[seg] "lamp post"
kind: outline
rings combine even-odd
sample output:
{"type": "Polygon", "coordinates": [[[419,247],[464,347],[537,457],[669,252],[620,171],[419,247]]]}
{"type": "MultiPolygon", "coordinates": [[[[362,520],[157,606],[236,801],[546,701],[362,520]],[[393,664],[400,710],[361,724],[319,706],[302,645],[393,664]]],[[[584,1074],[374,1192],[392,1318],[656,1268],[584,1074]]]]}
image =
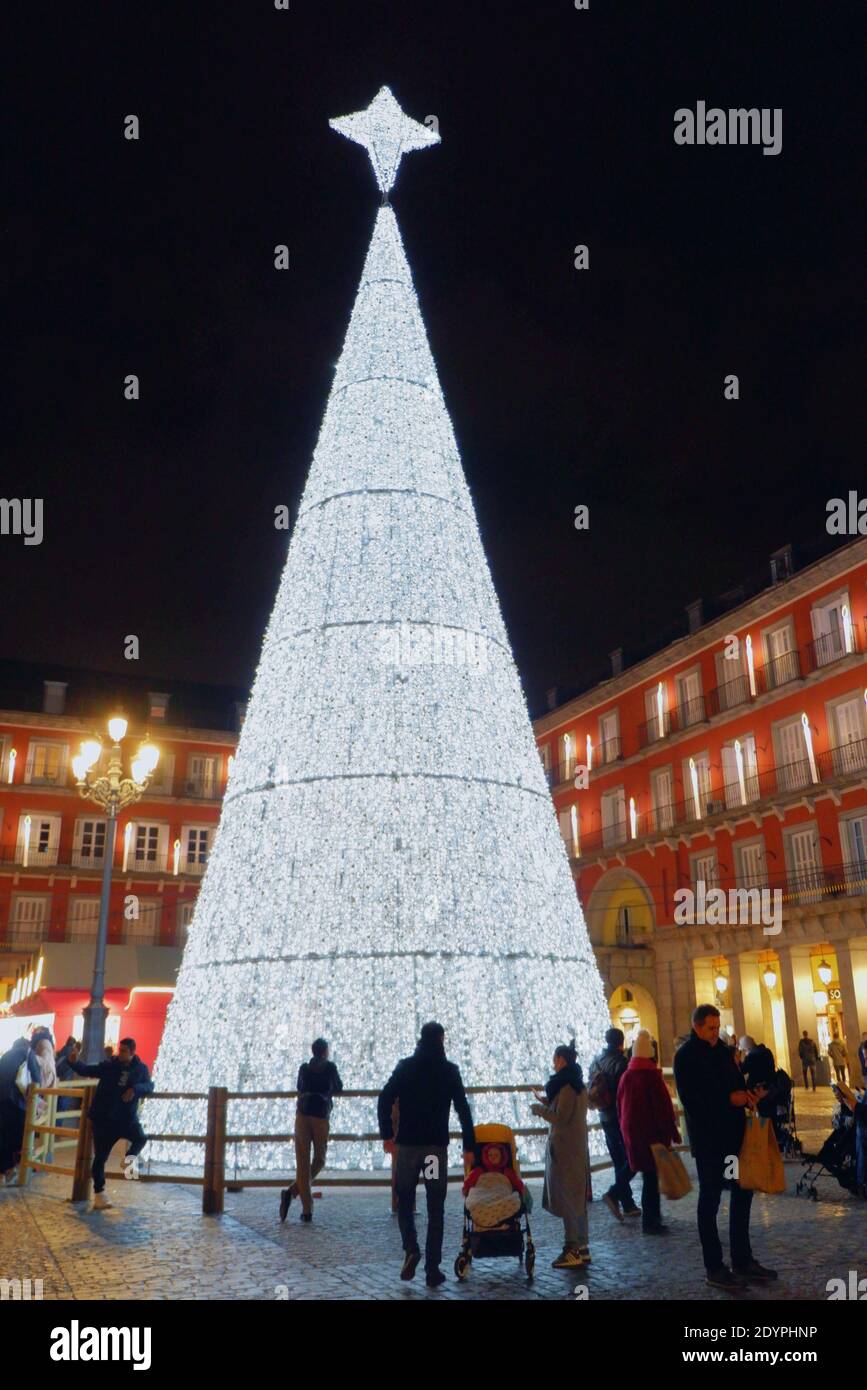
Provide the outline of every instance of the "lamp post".
{"type": "Polygon", "coordinates": [[[159,758],[159,750],[153,744],[143,744],[131,764],[131,777],[124,777],[120,745],[127,732],[127,720],[116,715],[107,722],[112,744],[107,771],[91,780],[90,774],[102,755],[102,744],[97,738],[82,741],[80,753],[71,760],[80,796],[98,805],[107,815],[98,930],[90,1001],[84,1010],[83,1060],[90,1065],[104,1059],[105,1023],[108,1011],[104,1003],[104,982],[110,896],[118,813],[141,798],[159,758]]]}

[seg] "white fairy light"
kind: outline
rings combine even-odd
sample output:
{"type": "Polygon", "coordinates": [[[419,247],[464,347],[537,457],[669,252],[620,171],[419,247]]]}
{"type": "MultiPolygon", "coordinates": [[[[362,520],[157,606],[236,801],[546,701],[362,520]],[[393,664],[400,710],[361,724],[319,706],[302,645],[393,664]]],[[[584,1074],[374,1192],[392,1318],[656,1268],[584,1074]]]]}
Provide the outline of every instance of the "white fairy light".
{"type": "MultiPolygon", "coordinates": [[[[313,1037],[327,1036],[347,1089],[377,1089],[414,1045],[422,1022],[438,1018],[467,1085],[538,1083],[548,1074],[555,1045],[574,1037],[585,1071],[609,1023],[603,989],[560,835],[394,214],[386,204],[379,211],[262,652],[155,1069],[157,1090],[205,1091],[210,1084],[241,1091],[290,1090],[313,1037]],[[474,660],[439,659],[442,643],[429,644],[425,662],[392,637],[405,624],[456,632],[474,660]]],[[[405,117],[385,88],[367,111],[331,124],[367,147],[381,188],[391,187],[401,154],[437,138],[405,117]]],[[[287,1133],[293,1107],[284,1101],[230,1102],[231,1133],[287,1133]]],[[[156,1133],[202,1134],[204,1102],[149,1101],[146,1126],[156,1133]]],[[[293,1169],[291,1144],[230,1145],[229,1161],[240,1168],[293,1169]]],[[[532,1127],[528,1095],[476,1097],[475,1117],[532,1127]]],[[[329,1166],[373,1168],[389,1163],[379,1143],[332,1143],[329,1166]]],[[[343,1099],[334,1115],[342,1133],[375,1129],[373,1101],[343,1099]]],[[[201,1163],[201,1145],[153,1144],[155,1159],[201,1163]]],[[[539,1157],[540,1143],[522,1141],[522,1154],[539,1157]]]]}

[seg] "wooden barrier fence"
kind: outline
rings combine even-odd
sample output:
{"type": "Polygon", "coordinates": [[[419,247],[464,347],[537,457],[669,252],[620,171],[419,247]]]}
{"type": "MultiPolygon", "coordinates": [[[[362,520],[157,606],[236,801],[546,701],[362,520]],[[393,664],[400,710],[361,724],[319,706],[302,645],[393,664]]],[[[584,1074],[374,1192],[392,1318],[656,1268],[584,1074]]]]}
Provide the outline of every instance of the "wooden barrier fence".
{"type": "MultiPolygon", "coordinates": [[[[32,1171],[51,1172],[73,1178],[70,1201],[86,1201],[90,1194],[93,1145],[89,1113],[96,1081],[45,1088],[31,1084],[27,1091],[25,1123],[18,1184],[25,1187],[32,1171]],[[75,1129],[58,1123],[57,1102],[61,1096],[80,1099],[79,1109],[59,1111],[64,1121],[78,1121],[75,1129]],[[58,1149],[75,1146],[72,1166],[55,1163],[54,1154],[58,1149]]],[[[293,1143],[294,1133],[240,1134],[228,1132],[228,1108],[230,1101],[296,1100],[297,1091],[259,1092],[235,1092],[223,1087],[211,1087],[207,1093],[155,1092],[149,1099],[181,1099],[208,1102],[205,1134],[148,1134],[149,1141],[194,1143],[204,1145],[203,1174],[159,1174],[137,1169],[138,1181],[202,1186],[202,1214],[215,1215],[223,1212],[225,1191],[287,1186],[287,1176],[269,1178],[226,1176],[226,1146],[257,1143],[293,1143]]],[[[393,1189],[393,1160],[391,1172],[383,1170],[381,1176],[348,1172],[316,1177],[316,1186],[375,1186],[393,1189]]],[[[530,1085],[466,1087],[467,1094],[531,1094],[536,1088],[530,1085]]],[[[329,1135],[329,1143],[381,1142],[378,1130],[354,1134],[335,1132],[329,1135]]],[[[547,1136],[547,1126],[514,1128],[515,1138],[547,1136]]],[[[345,1090],[341,1098],[377,1099],[379,1090],[345,1090]]],[[[591,1161],[591,1173],[613,1166],[608,1157],[591,1161]]],[[[522,1174],[531,1178],[543,1175],[541,1168],[523,1167],[522,1174]]],[[[107,1170],[106,1178],[129,1178],[127,1171],[107,1170]]],[[[449,1174],[448,1182],[463,1182],[463,1174],[449,1174]]],[[[602,1129],[599,1121],[587,1124],[590,1132],[602,1129]]],[[[461,1139],[460,1131],[450,1131],[450,1139],[461,1139]]]]}

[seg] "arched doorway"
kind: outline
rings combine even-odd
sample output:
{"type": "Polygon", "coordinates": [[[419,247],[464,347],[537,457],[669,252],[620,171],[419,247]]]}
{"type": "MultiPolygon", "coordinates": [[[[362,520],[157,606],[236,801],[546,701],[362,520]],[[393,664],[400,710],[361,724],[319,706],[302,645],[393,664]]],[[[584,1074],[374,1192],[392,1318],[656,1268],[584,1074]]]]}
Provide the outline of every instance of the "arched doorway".
{"type": "Polygon", "coordinates": [[[592,944],[596,947],[614,947],[651,946],[656,926],[652,895],[640,875],[624,867],[615,867],[604,873],[594,886],[586,906],[585,915],[592,944]]]}
{"type": "Polygon", "coordinates": [[[625,1035],[626,1047],[630,1046],[635,1034],[639,1028],[646,1028],[659,1043],[659,1029],[657,1009],[653,997],[645,987],[635,982],[625,982],[615,988],[608,1001],[612,1025],[621,1029],[625,1035]]]}

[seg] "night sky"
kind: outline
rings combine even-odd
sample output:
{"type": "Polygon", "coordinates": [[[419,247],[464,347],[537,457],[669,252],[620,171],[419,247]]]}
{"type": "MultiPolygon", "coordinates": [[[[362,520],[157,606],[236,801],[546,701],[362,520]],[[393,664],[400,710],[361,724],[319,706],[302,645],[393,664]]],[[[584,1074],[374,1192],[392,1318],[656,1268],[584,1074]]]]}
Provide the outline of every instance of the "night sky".
{"type": "Polygon", "coordinates": [[[571,3],[345,3],[341,0],[199,4],[37,6],[7,27],[6,183],[3,221],[6,341],[3,495],[45,498],[43,545],[0,536],[2,657],[124,671],[123,636],[141,636],[140,674],[245,685],[251,679],[288,542],[273,526],[274,506],[299,502],[379,201],[365,152],[328,130],[328,118],[363,108],[385,82],[412,117],[437,116],[443,144],[403,161],[393,199],[516,658],[534,713],[555,681],[567,687],[597,673],[612,646],[632,648],[685,630],[684,604],[732,587],[784,542],[807,543],[824,534],[826,499],[865,490],[865,5],[703,0],[673,5],[596,0],[582,13],[571,3]],[[758,147],[678,147],[673,139],[675,109],[707,105],[783,108],[783,153],[767,158],[758,147]],[[574,507],[590,505],[590,533],[575,532],[574,507]],[[590,245],[590,271],[573,269],[575,244],[590,245]],[[125,374],[141,377],[141,400],[124,400],[125,374]],[[725,374],[739,374],[741,400],[724,400],[725,374]],[[289,244],[290,269],[274,270],[273,246],[289,244]],[[141,139],[124,140],[124,116],[140,117],[141,139]]]}

